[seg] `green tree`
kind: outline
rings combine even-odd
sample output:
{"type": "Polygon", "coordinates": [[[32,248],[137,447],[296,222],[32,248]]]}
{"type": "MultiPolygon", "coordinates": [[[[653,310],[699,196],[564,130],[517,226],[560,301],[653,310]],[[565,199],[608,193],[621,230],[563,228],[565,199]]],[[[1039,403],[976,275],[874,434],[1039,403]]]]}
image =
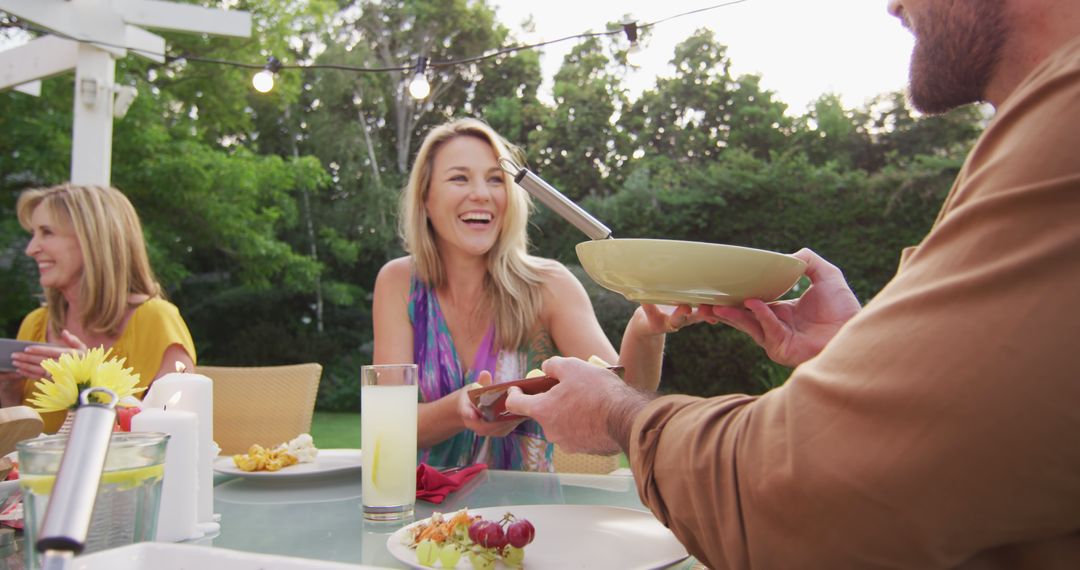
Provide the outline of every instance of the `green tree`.
{"type": "Polygon", "coordinates": [[[786,105],[776,100],[771,92],[761,89],[759,77],[751,75],[736,78],[731,73],[731,63],[725,47],[717,42],[712,31],[701,29],[676,46],[672,63],[676,70],[675,76],[657,79],[655,88],[643,93],[620,120],[621,127],[633,138],[634,156],[663,156],[686,164],[707,162],[716,158],[729,148],[741,148],[763,158],[785,146],[785,136],[791,125],[791,120],[785,116],[786,105]]]}
{"type": "Polygon", "coordinates": [[[613,121],[618,113],[628,104],[621,77],[610,69],[612,62],[599,38],[591,37],[574,46],[567,55],[554,78],[554,108],[548,109],[537,128],[529,133],[529,156],[538,173],[569,197],[576,200],[586,196],[604,196],[614,191],[620,177],[619,149],[626,146],[613,121]]]}

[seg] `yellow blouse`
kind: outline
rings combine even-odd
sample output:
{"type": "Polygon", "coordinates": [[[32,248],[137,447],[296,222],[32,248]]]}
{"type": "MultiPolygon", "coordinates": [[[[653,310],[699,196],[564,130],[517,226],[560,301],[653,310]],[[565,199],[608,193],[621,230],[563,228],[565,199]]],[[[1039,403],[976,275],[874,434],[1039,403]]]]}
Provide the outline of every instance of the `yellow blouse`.
{"type": "MultiPolygon", "coordinates": [[[[156,298],[147,301],[137,307],[112,348],[112,355],[126,359],[125,365],[141,376],[138,386],[148,388],[161,368],[165,350],[175,344],[181,345],[195,364],[196,353],[191,335],[176,306],[164,299],[156,298]]],[[[24,319],[17,334],[17,340],[45,342],[48,323],[47,309],[43,307],[30,312],[24,319]]],[[[52,433],[58,430],[65,417],[63,412],[42,413],[46,432],[52,433]]],[[[24,401],[33,396],[35,380],[27,380],[24,387],[24,401]]]]}

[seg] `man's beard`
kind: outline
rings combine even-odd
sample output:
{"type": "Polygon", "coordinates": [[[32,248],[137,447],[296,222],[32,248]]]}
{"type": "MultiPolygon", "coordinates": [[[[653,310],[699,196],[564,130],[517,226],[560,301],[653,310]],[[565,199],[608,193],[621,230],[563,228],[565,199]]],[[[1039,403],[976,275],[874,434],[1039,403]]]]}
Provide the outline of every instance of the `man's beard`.
{"type": "Polygon", "coordinates": [[[930,8],[917,22],[912,22],[916,39],[911,61],[909,95],[912,105],[923,113],[943,113],[961,105],[985,100],[987,87],[995,72],[1003,51],[1007,32],[1004,0],[954,0],[927,3],[930,8]]]}

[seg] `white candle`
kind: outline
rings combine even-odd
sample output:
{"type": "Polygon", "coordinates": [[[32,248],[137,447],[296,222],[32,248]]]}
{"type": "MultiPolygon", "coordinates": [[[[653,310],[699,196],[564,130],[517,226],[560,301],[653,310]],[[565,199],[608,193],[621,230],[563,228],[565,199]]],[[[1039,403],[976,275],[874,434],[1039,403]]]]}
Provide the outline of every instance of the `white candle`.
{"type": "Polygon", "coordinates": [[[174,409],[195,413],[198,418],[198,470],[197,475],[198,485],[197,510],[199,523],[214,523],[213,502],[213,462],[218,453],[213,437],[213,383],[211,379],[202,375],[182,372],[182,365],[177,365],[181,371],[164,375],[153,382],[150,389],[143,401],[147,407],[162,407],[178,392],[182,392],[183,396],[174,409]]]}
{"type": "Polygon", "coordinates": [[[157,522],[156,541],[174,542],[198,537],[202,534],[197,529],[197,506],[193,500],[198,490],[197,472],[198,430],[198,419],[195,413],[181,410],[151,408],[143,410],[132,418],[132,432],[162,432],[170,435],[167,446],[164,476],[157,522]]]}

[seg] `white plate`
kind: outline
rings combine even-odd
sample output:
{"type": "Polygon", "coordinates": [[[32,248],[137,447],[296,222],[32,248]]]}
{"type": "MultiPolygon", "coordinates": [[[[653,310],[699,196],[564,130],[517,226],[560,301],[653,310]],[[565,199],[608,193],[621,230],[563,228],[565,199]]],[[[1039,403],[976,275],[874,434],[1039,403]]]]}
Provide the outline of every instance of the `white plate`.
{"type": "Polygon", "coordinates": [[[231,570],[262,570],[270,568],[277,570],[376,570],[376,567],[282,556],[251,553],[222,548],[179,544],[145,542],[76,557],[69,566],[74,570],[139,570],[151,568],[158,570],[189,570],[193,568],[227,568],[231,570]]]}
{"type": "Polygon", "coordinates": [[[301,463],[284,468],[278,471],[262,471],[248,472],[237,468],[231,456],[217,457],[214,462],[214,470],[218,473],[249,478],[297,478],[317,476],[361,469],[361,449],[320,449],[314,462],[308,463],[301,463]]]}
{"type": "MultiPolygon", "coordinates": [[[[469,509],[469,513],[483,516],[486,520],[498,520],[507,512],[530,521],[536,529],[535,540],[525,548],[524,566],[530,570],[563,570],[567,568],[578,568],[624,570],[642,570],[663,568],[686,558],[689,554],[669,530],[648,512],[616,507],[591,505],[514,505],[516,506],[469,509]]],[[[428,521],[424,519],[393,532],[387,542],[387,548],[398,560],[415,568],[425,568],[417,563],[415,552],[404,543],[409,528],[428,521]]],[[[460,569],[472,568],[467,556],[463,556],[456,567],[460,569]]],[[[502,569],[507,568],[500,560],[496,567],[502,569]]]]}

